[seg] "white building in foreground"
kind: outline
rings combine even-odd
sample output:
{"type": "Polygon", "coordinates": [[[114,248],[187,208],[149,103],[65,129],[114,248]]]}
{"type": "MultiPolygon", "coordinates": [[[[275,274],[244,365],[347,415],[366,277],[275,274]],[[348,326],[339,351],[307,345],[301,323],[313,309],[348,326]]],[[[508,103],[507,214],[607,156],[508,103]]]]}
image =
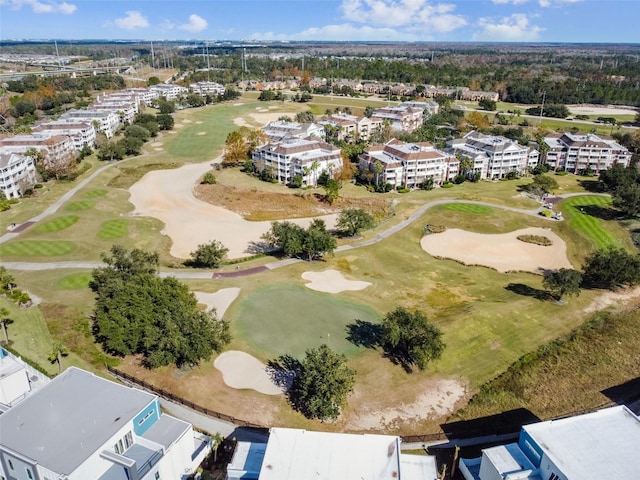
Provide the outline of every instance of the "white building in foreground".
{"type": "Polygon", "coordinates": [[[0,476],[5,479],[20,480],[167,480],[187,479],[211,449],[211,438],[194,433],[190,424],[161,413],[159,398],[143,391],[117,384],[72,366],[43,387],[0,415],[0,476]]]}
{"type": "Polygon", "coordinates": [[[27,188],[31,188],[36,182],[36,171],[34,158],[21,153],[7,152],[3,152],[0,146],[0,189],[4,194],[7,199],[20,197],[27,188]]]}
{"type": "Polygon", "coordinates": [[[460,470],[466,480],[599,480],[603,479],[636,480],[640,478],[640,419],[624,406],[618,406],[583,415],[557,420],[541,422],[523,427],[518,442],[484,449],[481,458],[460,460],[460,470]]]}
{"type": "Polygon", "coordinates": [[[320,479],[343,480],[434,480],[438,478],[435,457],[423,455],[407,455],[400,452],[400,440],[398,436],[366,434],[352,434],[321,432],[284,428],[271,428],[268,444],[239,442],[231,462],[227,469],[227,480],[297,480],[320,479]]]}
{"type": "Polygon", "coordinates": [[[611,137],[580,133],[576,134],[566,132],[561,134],[552,134],[544,137],[544,141],[549,147],[545,160],[554,170],[562,169],[572,173],[579,173],[584,170],[589,169],[598,174],[619,163],[626,167],[630,163],[632,156],[630,152],[611,137]]]}

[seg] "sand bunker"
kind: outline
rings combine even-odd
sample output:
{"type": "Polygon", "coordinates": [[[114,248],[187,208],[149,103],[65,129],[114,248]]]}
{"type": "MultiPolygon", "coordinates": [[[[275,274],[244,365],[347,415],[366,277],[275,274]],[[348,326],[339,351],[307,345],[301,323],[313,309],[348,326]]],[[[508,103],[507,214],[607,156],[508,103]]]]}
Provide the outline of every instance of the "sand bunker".
{"type": "MultiPolygon", "coordinates": [[[[134,206],[133,215],[143,215],[157,218],[166,224],[162,232],[172,238],[171,255],[177,258],[189,258],[192,251],[202,244],[217,240],[229,249],[228,258],[237,258],[251,255],[250,248],[255,242],[260,242],[260,237],[271,228],[271,221],[249,222],[236,213],[221,207],[201,201],[193,195],[192,188],[201,176],[211,170],[211,162],[205,162],[198,164],[189,164],[177,169],[167,170],[158,170],[147,173],[144,177],[130,188],[130,201],[134,206]]],[[[325,220],[328,228],[334,228],[337,218],[336,214],[319,217],[325,220]]],[[[303,218],[289,220],[306,228],[313,219],[303,218]]]]}
{"type": "Polygon", "coordinates": [[[286,387],[280,387],[273,382],[267,366],[254,357],[244,352],[238,351],[226,351],[219,355],[214,362],[214,366],[222,372],[224,383],[232,388],[239,389],[252,389],[264,394],[271,395],[278,395],[286,392],[286,387]]]}
{"type": "Polygon", "coordinates": [[[207,132],[205,131],[200,131],[202,132],[198,132],[197,135],[202,136],[207,134],[207,132]]]}
{"type": "Polygon", "coordinates": [[[468,265],[481,265],[493,268],[504,273],[510,271],[526,271],[538,273],[546,269],[573,268],[566,256],[566,243],[557,235],[550,230],[536,227],[531,227],[504,234],[480,234],[457,229],[449,229],[442,233],[428,235],[422,238],[421,245],[423,249],[433,256],[453,259],[468,265]],[[554,243],[550,246],[543,246],[527,243],[516,239],[520,235],[539,235],[547,237],[554,243]]]}
{"type": "Polygon", "coordinates": [[[311,282],[304,285],[307,287],[314,290],[329,293],[339,293],[343,291],[349,291],[362,290],[371,285],[371,283],[363,281],[354,281],[346,279],[341,272],[331,269],[321,272],[305,272],[302,274],[302,278],[311,282]]]}
{"type": "Polygon", "coordinates": [[[193,292],[198,302],[206,305],[210,309],[212,308],[216,310],[217,316],[220,320],[223,318],[225,313],[228,308],[238,296],[240,292],[240,288],[225,288],[214,293],[202,292],[197,291],[193,292]]]}
{"type": "MultiPolygon", "coordinates": [[[[287,116],[293,118],[297,114],[294,112],[271,112],[269,113],[252,113],[248,115],[250,118],[251,123],[254,123],[260,126],[266,125],[267,123],[278,120],[279,117],[287,116]]],[[[240,117],[234,119],[234,123],[239,126],[249,126],[249,124],[245,118],[240,117]]],[[[258,110],[262,112],[267,110],[258,110]]]]}
{"type": "Polygon", "coordinates": [[[353,420],[349,422],[349,428],[367,430],[378,430],[392,427],[394,423],[416,421],[432,418],[440,418],[450,414],[455,410],[456,403],[464,398],[466,394],[466,388],[459,382],[452,379],[441,379],[430,383],[422,394],[413,402],[409,404],[400,404],[394,407],[378,409],[373,405],[370,410],[359,411],[353,420]]]}

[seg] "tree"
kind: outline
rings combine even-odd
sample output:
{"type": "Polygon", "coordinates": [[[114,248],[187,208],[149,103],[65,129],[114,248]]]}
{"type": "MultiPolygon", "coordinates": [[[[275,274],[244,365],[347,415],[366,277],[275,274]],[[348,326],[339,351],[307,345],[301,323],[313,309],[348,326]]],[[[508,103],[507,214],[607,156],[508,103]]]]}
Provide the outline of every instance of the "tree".
{"type": "Polygon", "coordinates": [[[340,231],[347,235],[352,236],[358,235],[361,231],[370,229],[375,226],[375,219],[367,212],[360,208],[356,208],[352,209],[345,209],[339,214],[336,225],[340,231]]]}
{"type": "Polygon", "coordinates": [[[490,111],[495,111],[497,107],[497,103],[495,101],[488,99],[480,99],[478,103],[479,107],[483,110],[490,111]]]}
{"type": "Polygon", "coordinates": [[[347,397],[352,390],[355,383],[355,372],[348,367],[346,357],[331,350],[328,345],[324,344],[317,348],[308,350],[293,381],[289,395],[295,408],[299,410],[308,418],[317,418],[322,421],[337,418],[346,402],[347,397]]]}
{"type": "Polygon", "coordinates": [[[6,323],[11,320],[9,318],[10,313],[9,310],[3,307],[0,307],[0,323],[4,334],[5,342],[8,343],[9,341],[7,331],[6,323]]]}
{"type": "Polygon", "coordinates": [[[160,113],[161,114],[170,114],[175,112],[175,107],[174,103],[171,102],[166,100],[159,99],[158,101],[157,99],[157,106],[160,113]]]}
{"type": "Polygon", "coordinates": [[[139,139],[144,142],[148,140],[152,136],[149,130],[138,124],[134,124],[127,127],[124,133],[125,137],[130,137],[139,139]]]}
{"type": "Polygon", "coordinates": [[[116,143],[120,145],[123,150],[125,155],[131,155],[133,156],[138,155],[141,153],[144,142],[140,139],[136,137],[126,136],[116,143]]]}
{"type": "Polygon", "coordinates": [[[195,267],[210,268],[218,268],[226,256],[229,250],[221,242],[214,240],[206,244],[199,245],[196,250],[190,253],[192,261],[191,262],[195,267]]]}
{"type": "Polygon", "coordinates": [[[624,286],[633,286],[640,283],[640,255],[636,254],[634,255],[619,247],[611,246],[605,249],[600,249],[588,256],[585,261],[584,270],[584,284],[591,287],[597,287],[610,289],[614,289],[624,286]]]}
{"type": "Polygon", "coordinates": [[[248,147],[242,134],[238,129],[229,133],[226,138],[222,164],[225,166],[235,166],[244,163],[248,158],[248,147]]]}
{"type": "Polygon", "coordinates": [[[161,113],[156,116],[158,126],[160,130],[169,130],[173,129],[174,125],[174,119],[172,115],[167,113],[161,113]]]}
{"type": "Polygon", "coordinates": [[[552,193],[555,189],[559,188],[557,181],[551,176],[542,174],[538,174],[533,177],[532,183],[524,185],[523,189],[537,196],[541,197],[545,194],[552,193]]]}
{"type": "Polygon", "coordinates": [[[62,371],[62,358],[69,354],[68,350],[61,342],[55,342],[52,344],[52,348],[48,357],[48,359],[52,364],[57,362],[59,369],[59,373],[63,372],[62,371]]]}
{"type": "Polygon", "coordinates": [[[384,167],[381,161],[380,160],[376,160],[374,164],[375,180],[376,190],[378,190],[379,186],[379,180],[380,176],[384,171],[384,167]]]}
{"type": "Polygon", "coordinates": [[[314,219],[306,230],[303,243],[303,249],[309,260],[314,260],[334,251],[337,246],[337,243],[334,237],[327,231],[325,222],[321,219],[314,219]]]}
{"type": "Polygon", "coordinates": [[[442,340],[442,333],[437,327],[429,323],[425,315],[417,310],[412,312],[402,307],[399,307],[387,314],[383,321],[381,343],[387,355],[400,364],[409,372],[414,365],[421,370],[425,369],[428,363],[440,357],[445,346],[442,340]]]}
{"type": "Polygon", "coordinates": [[[201,182],[201,184],[215,185],[217,182],[217,180],[214,173],[212,172],[208,172],[206,173],[205,173],[201,182]]]}
{"type": "Polygon", "coordinates": [[[98,148],[97,155],[98,159],[102,161],[107,161],[122,160],[125,155],[125,149],[124,145],[119,142],[107,142],[102,145],[98,148]]]}
{"type": "Polygon", "coordinates": [[[482,131],[488,129],[491,124],[487,115],[485,113],[484,115],[478,111],[474,111],[468,114],[466,119],[469,124],[476,130],[482,131]]]}
{"type": "Polygon", "coordinates": [[[329,204],[333,204],[333,203],[339,196],[339,192],[341,187],[340,183],[336,180],[332,178],[328,178],[324,186],[325,192],[325,198],[329,204]]]}
{"type": "Polygon", "coordinates": [[[156,76],[152,76],[148,78],[147,82],[147,86],[151,86],[156,85],[161,83],[161,80],[156,76]]]}
{"type": "Polygon", "coordinates": [[[582,281],[582,274],[573,269],[560,268],[562,269],[545,271],[543,279],[543,286],[557,296],[559,302],[566,295],[578,296],[580,293],[580,288],[582,281]]]}
{"type": "Polygon", "coordinates": [[[313,112],[309,110],[309,111],[297,113],[295,117],[295,121],[301,123],[305,123],[314,122],[315,118],[313,112]]]}
{"type": "Polygon", "coordinates": [[[640,183],[627,183],[618,187],[613,195],[613,205],[627,217],[633,217],[640,213],[640,183]]]}
{"type": "Polygon", "coordinates": [[[320,219],[314,219],[306,230],[297,224],[288,221],[276,222],[272,222],[270,230],[261,236],[262,239],[270,245],[282,251],[287,256],[301,258],[303,254],[310,260],[320,257],[335,250],[337,244],[334,238],[326,229],[326,225],[324,221],[320,219]]]}

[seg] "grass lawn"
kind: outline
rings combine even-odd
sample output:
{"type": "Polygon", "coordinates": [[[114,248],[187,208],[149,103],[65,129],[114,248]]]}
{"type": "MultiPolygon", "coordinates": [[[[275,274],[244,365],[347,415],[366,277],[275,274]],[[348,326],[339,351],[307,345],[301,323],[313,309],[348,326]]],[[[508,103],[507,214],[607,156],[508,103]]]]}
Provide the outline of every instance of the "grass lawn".
{"type": "Polygon", "coordinates": [[[0,246],[0,256],[9,256],[30,257],[34,256],[47,257],[61,256],[72,252],[75,248],[75,243],[68,241],[33,241],[28,240],[24,241],[15,241],[0,246]]]}
{"type": "Polygon", "coordinates": [[[277,284],[256,290],[243,298],[235,313],[233,324],[238,336],[248,343],[254,345],[266,355],[272,358],[285,354],[289,354],[299,359],[303,358],[306,350],[326,343],[335,351],[346,354],[354,353],[359,348],[346,339],[347,333],[347,325],[354,323],[357,319],[377,324],[379,318],[375,311],[365,305],[353,303],[337,295],[318,292],[297,285],[277,284]]]}
{"type": "Polygon", "coordinates": [[[84,198],[88,198],[90,199],[98,197],[104,196],[109,192],[105,189],[95,189],[86,192],[81,196],[84,198]]]}
{"type": "Polygon", "coordinates": [[[90,209],[94,207],[96,202],[85,200],[81,201],[78,201],[72,202],[66,205],[65,210],[70,211],[80,211],[90,209]]]}
{"type": "Polygon", "coordinates": [[[482,215],[490,214],[495,212],[495,209],[487,206],[472,204],[464,204],[456,203],[454,204],[449,204],[444,206],[445,209],[450,211],[466,213],[482,215]]]}
{"type": "Polygon", "coordinates": [[[595,248],[604,248],[611,245],[619,245],[621,241],[611,232],[611,228],[604,227],[606,223],[616,223],[609,220],[618,213],[611,206],[611,198],[604,196],[586,195],[573,197],[564,200],[559,204],[558,209],[563,212],[569,226],[577,232],[591,241],[595,248]]]}
{"type": "Polygon", "coordinates": [[[112,219],[114,220],[109,220],[103,223],[98,234],[98,238],[105,240],[109,240],[119,238],[126,236],[128,232],[127,221],[123,219],[112,219]]]}
{"type": "Polygon", "coordinates": [[[90,272],[82,272],[69,275],[63,277],[57,281],[56,285],[59,289],[66,290],[75,290],[87,288],[92,276],[90,272]]]}
{"type": "Polygon", "coordinates": [[[54,219],[37,225],[33,230],[36,233],[48,233],[55,232],[66,229],[77,223],[80,218],[74,215],[70,215],[66,216],[58,217],[54,219]]]}

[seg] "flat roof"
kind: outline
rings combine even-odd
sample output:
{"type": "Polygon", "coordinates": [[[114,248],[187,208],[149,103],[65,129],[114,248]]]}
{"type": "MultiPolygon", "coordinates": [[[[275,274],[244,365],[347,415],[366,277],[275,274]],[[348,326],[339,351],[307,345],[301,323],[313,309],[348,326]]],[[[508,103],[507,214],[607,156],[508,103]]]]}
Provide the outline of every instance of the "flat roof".
{"type": "Polygon", "coordinates": [[[400,455],[401,463],[401,476],[400,480],[438,480],[437,464],[435,456],[429,455],[402,454],[400,455]]]}
{"type": "Polygon", "coordinates": [[[308,430],[281,428],[272,428],[260,473],[259,480],[295,480],[304,479],[331,480],[398,480],[400,473],[400,442],[398,437],[388,435],[350,434],[306,431],[308,430]]]}
{"type": "Polygon", "coordinates": [[[522,427],[544,452],[547,457],[558,467],[567,478],[610,478],[618,480],[637,480],[640,476],[640,419],[624,406],[618,406],[579,416],[529,425],[522,427]]]}
{"type": "Polygon", "coordinates": [[[141,436],[147,439],[162,445],[167,449],[178,440],[191,428],[190,424],[165,414],[164,414],[141,436]]]}
{"type": "Polygon", "coordinates": [[[246,477],[257,478],[261,468],[267,446],[265,443],[245,442],[237,442],[233,457],[231,462],[227,467],[228,471],[244,472],[249,475],[246,477]]]}
{"type": "Polygon", "coordinates": [[[60,474],[70,474],[90,456],[103,447],[106,441],[133,419],[141,410],[154,400],[154,396],[145,392],[117,384],[75,367],[70,367],[42,388],[0,416],[0,448],[15,452],[31,459],[47,469],[60,474]]]}
{"type": "Polygon", "coordinates": [[[483,450],[483,455],[489,459],[500,475],[518,472],[533,472],[537,469],[521,449],[517,443],[511,443],[513,444],[501,445],[483,450]]]}

